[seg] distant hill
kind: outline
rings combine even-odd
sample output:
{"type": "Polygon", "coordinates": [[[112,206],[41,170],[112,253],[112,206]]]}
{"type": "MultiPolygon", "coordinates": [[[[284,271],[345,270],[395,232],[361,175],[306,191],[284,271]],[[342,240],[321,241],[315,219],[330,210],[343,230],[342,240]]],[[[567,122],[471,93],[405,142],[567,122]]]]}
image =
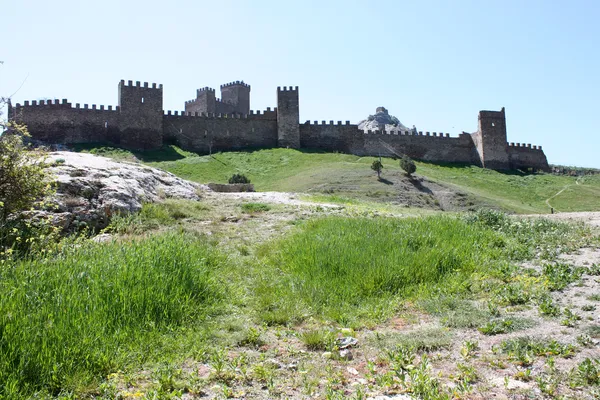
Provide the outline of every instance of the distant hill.
{"type": "Polygon", "coordinates": [[[385,107],[378,107],[375,114],[369,116],[366,120],[361,120],[358,124],[358,128],[365,131],[370,130],[402,131],[407,131],[410,129],[401,123],[397,117],[390,115],[385,107]]]}

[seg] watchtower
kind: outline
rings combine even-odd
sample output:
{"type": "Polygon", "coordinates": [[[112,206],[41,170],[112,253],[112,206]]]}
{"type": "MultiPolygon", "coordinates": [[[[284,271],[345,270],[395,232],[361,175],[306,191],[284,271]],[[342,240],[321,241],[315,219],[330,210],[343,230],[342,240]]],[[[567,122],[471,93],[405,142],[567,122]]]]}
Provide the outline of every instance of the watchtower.
{"type": "Polygon", "coordinates": [[[120,144],[125,147],[136,150],[142,150],[155,149],[162,146],[163,121],[163,89],[162,84],[157,86],[154,82],[150,88],[148,82],[144,82],[143,87],[138,80],[134,86],[131,80],[126,84],[124,80],[121,80],[118,86],[118,100],[120,116],[120,121],[119,123],[121,131],[120,144]]]}
{"type": "Polygon", "coordinates": [[[222,102],[233,105],[234,112],[241,114],[249,114],[250,108],[250,86],[242,81],[235,81],[220,86],[221,94],[221,98],[222,102]]]}
{"type": "Polygon", "coordinates": [[[507,136],[505,112],[504,106],[500,111],[479,111],[478,131],[472,136],[482,167],[496,170],[509,169],[509,160],[507,148],[507,136]]]}
{"type": "Polygon", "coordinates": [[[277,116],[278,138],[278,146],[281,147],[300,148],[299,115],[299,96],[298,85],[294,88],[290,86],[290,87],[277,88],[277,116]]]}

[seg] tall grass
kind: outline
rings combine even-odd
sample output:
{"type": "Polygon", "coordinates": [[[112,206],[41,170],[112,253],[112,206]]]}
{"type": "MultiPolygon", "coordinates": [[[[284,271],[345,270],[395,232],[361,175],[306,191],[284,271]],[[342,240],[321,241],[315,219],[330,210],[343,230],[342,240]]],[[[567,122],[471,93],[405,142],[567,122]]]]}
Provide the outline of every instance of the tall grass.
{"type": "Polygon", "coordinates": [[[280,285],[275,285],[267,279],[256,289],[262,298],[263,314],[268,318],[274,318],[273,314],[281,307],[290,309],[289,301],[304,306],[303,312],[316,313],[340,321],[359,314],[363,311],[370,313],[384,312],[392,297],[399,295],[406,296],[444,280],[447,285],[461,283],[469,274],[485,265],[488,260],[500,257],[504,244],[493,231],[454,218],[438,217],[407,219],[378,219],[332,217],[309,222],[298,232],[263,250],[266,262],[280,270],[280,285]]]}
{"type": "Polygon", "coordinates": [[[124,244],[86,245],[69,251],[56,258],[16,262],[3,266],[0,272],[0,397],[18,397],[39,390],[57,393],[74,383],[89,382],[131,362],[131,355],[163,335],[176,332],[178,328],[200,321],[218,306],[223,287],[215,279],[215,271],[223,261],[216,252],[203,243],[172,234],[124,244]]]}
{"type": "Polygon", "coordinates": [[[375,320],[387,317],[401,299],[440,295],[467,294],[474,290],[472,275],[495,276],[512,261],[526,259],[545,249],[540,243],[547,242],[554,249],[568,247],[574,239],[585,240],[584,228],[540,220],[516,222],[502,214],[482,212],[468,218],[455,218],[441,215],[408,219],[330,217],[308,222],[295,233],[261,249],[263,261],[276,272],[265,273],[256,286],[257,302],[261,315],[265,322],[274,324],[294,322],[310,315],[332,319],[341,323],[351,323],[365,318],[375,320]]]}

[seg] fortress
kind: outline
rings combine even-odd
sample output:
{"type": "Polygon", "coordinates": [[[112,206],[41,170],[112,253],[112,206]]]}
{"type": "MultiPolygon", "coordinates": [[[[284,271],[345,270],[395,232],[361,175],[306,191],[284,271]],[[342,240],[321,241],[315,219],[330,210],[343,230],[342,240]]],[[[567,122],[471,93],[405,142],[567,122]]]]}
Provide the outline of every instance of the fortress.
{"type": "Polygon", "coordinates": [[[464,132],[453,138],[447,133],[414,132],[410,130],[364,131],[349,122],[299,122],[299,87],[277,87],[277,108],[255,111],[250,110],[250,86],[242,81],[221,85],[221,99],[216,99],[215,90],[207,87],[197,90],[195,99],[185,102],[185,111],[163,111],[163,86],[159,85],[121,80],[118,86],[118,107],[74,104],[65,100],[29,101],[9,107],[9,118],[27,125],[32,138],[43,142],[59,144],[94,143],[111,144],[134,150],[148,150],[160,148],[164,144],[174,144],[185,150],[205,154],[212,152],[280,147],[344,152],[361,156],[396,156],[407,155],[412,158],[425,161],[472,164],[496,170],[519,169],[550,170],[542,147],[529,144],[508,143],[504,108],[500,111],[479,111],[478,131],[471,133],[464,132]]]}

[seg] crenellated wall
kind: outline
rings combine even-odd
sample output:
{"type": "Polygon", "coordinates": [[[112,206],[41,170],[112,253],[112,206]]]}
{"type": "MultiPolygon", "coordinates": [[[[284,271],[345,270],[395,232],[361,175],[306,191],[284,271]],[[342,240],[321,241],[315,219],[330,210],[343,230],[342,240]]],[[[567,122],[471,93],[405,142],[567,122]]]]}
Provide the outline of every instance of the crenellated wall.
{"type": "Polygon", "coordinates": [[[271,110],[263,113],[257,112],[249,115],[231,114],[194,114],[174,112],[169,111],[164,117],[164,140],[169,143],[175,144],[183,149],[204,154],[221,151],[277,147],[277,121],[271,110]]]}
{"type": "Polygon", "coordinates": [[[493,169],[531,168],[548,171],[549,167],[541,146],[507,143],[505,111],[480,111],[479,116],[478,131],[471,134],[464,132],[453,138],[448,133],[399,131],[364,131],[347,121],[328,121],[299,123],[299,87],[277,87],[277,108],[240,113],[249,107],[250,86],[239,81],[221,86],[222,100],[215,98],[215,90],[207,87],[197,90],[196,99],[185,102],[185,111],[163,112],[163,87],[159,85],[121,80],[119,84],[119,107],[73,104],[64,99],[26,102],[9,108],[9,118],[26,123],[33,138],[51,143],[71,144],[80,143],[108,143],[136,150],[158,149],[164,142],[175,144],[186,150],[206,154],[221,151],[281,147],[313,149],[344,152],[364,156],[398,156],[407,155],[414,159],[437,162],[474,164],[493,169]]]}

